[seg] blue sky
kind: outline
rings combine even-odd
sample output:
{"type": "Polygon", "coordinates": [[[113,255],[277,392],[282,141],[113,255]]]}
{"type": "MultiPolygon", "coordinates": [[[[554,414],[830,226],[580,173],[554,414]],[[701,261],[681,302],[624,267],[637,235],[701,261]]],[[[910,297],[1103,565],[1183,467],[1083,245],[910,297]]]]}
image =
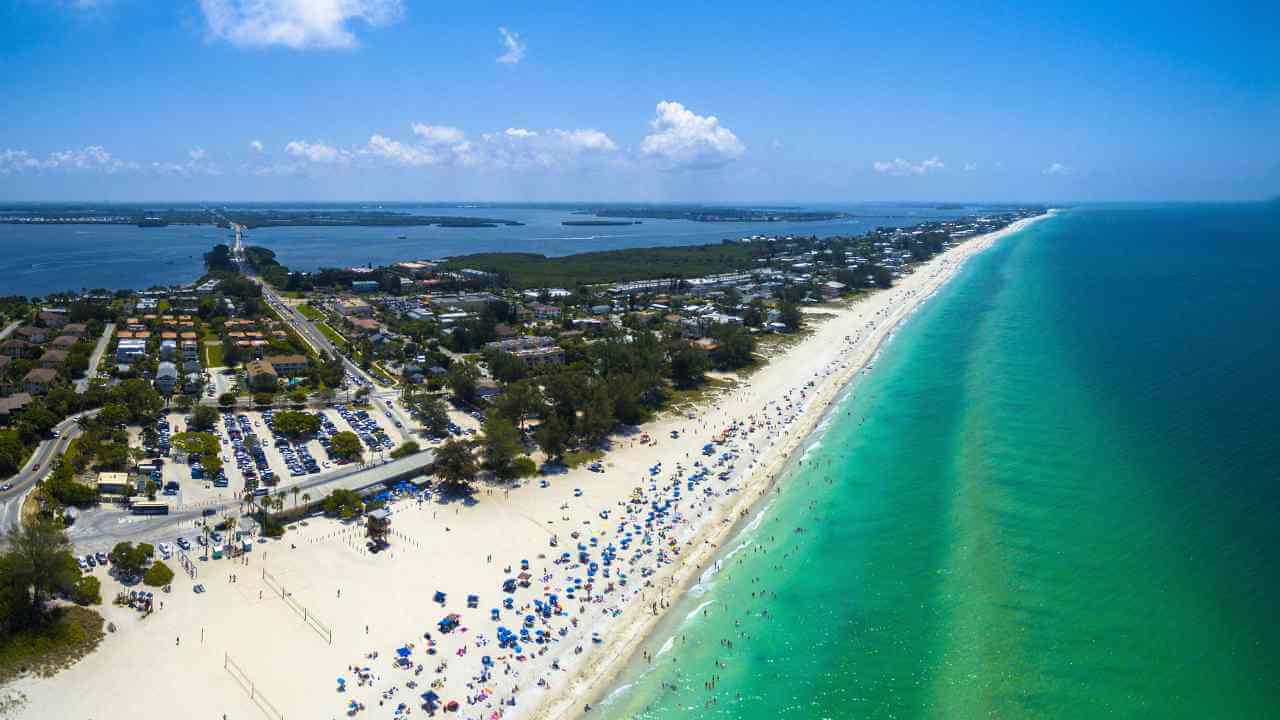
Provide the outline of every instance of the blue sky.
{"type": "Polygon", "coordinates": [[[1263,2],[1071,4],[1040,9],[1021,3],[910,5],[903,3],[467,3],[462,6],[400,0],[0,0],[0,199],[167,200],[217,199],[556,200],[730,201],[1255,199],[1280,194],[1280,4],[1263,2]]]}

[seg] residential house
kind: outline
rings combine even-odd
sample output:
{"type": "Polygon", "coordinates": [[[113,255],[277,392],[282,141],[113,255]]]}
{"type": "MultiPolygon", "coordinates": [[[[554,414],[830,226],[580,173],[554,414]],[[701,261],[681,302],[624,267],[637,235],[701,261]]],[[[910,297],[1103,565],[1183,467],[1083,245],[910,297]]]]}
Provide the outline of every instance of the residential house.
{"type": "Polygon", "coordinates": [[[541,303],[531,303],[528,307],[536,320],[559,320],[561,316],[561,309],[557,306],[541,303]]]}
{"type": "Polygon", "coordinates": [[[269,356],[264,359],[272,368],[278,376],[294,376],[305,372],[308,367],[308,361],[305,355],[291,355],[269,356]]]}
{"type": "Polygon", "coordinates": [[[20,392],[6,397],[0,397],[0,421],[10,422],[22,412],[32,401],[32,396],[28,393],[24,392],[20,392]]]}
{"type": "Polygon", "coordinates": [[[33,356],[38,348],[27,341],[15,338],[11,338],[0,344],[0,353],[7,356],[15,358],[25,358],[33,356]]]}
{"type": "Polygon", "coordinates": [[[378,321],[371,318],[359,317],[349,319],[349,323],[354,329],[363,334],[371,334],[379,332],[383,326],[378,321]]]}
{"type": "Polygon", "coordinates": [[[78,337],[69,335],[63,335],[55,338],[50,344],[53,347],[62,350],[68,350],[80,341],[78,337]]]}
{"type": "Polygon", "coordinates": [[[261,390],[274,389],[278,382],[278,376],[271,364],[263,360],[254,360],[245,365],[246,374],[249,384],[252,388],[261,390]]]}
{"type": "Polygon", "coordinates": [[[27,342],[35,344],[40,344],[46,341],[49,337],[50,331],[44,328],[40,328],[35,326],[23,326],[14,331],[14,336],[27,342]]]}
{"type": "Polygon", "coordinates": [[[73,336],[77,338],[82,338],[88,333],[88,329],[86,325],[81,323],[69,323],[61,328],[60,335],[73,336]]]}
{"type": "Polygon", "coordinates": [[[129,364],[146,356],[147,352],[146,348],[147,344],[146,339],[140,339],[136,338],[128,338],[117,340],[116,357],[117,363],[125,364],[129,364]]]}
{"type": "Polygon", "coordinates": [[[819,289],[821,294],[825,299],[830,300],[837,298],[843,293],[847,286],[845,284],[835,281],[831,281],[820,284],[819,289]]]}
{"type": "Polygon", "coordinates": [[[56,371],[48,368],[36,368],[29,371],[23,378],[23,385],[26,392],[32,395],[42,395],[47,394],[52,385],[57,381],[58,375],[56,371]]]}
{"type": "Polygon", "coordinates": [[[38,321],[42,322],[47,328],[60,328],[68,323],[68,318],[65,312],[50,311],[46,310],[38,313],[37,317],[38,321]]]}
{"type": "Polygon", "coordinates": [[[171,362],[161,362],[158,367],[154,381],[155,386],[158,391],[165,394],[173,392],[176,387],[179,375],[175,364],[171,362]]]}
{"type": "Polygon", "coordinates": [[[38,360],[38,364],[40,368],[56,369],[60,367],[66,362],[68,355],[66,351],[55,349],[49,349],[44,352],[38,360]]]}

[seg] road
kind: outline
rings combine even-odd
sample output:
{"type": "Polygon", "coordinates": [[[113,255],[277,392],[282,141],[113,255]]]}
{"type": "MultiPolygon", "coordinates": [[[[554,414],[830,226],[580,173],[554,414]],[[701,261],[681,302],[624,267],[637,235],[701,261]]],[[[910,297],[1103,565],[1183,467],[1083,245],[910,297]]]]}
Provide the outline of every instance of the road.
{"type": "Polygon", "coordinates": [[[0,493],[0,533],[6,532],[11,527],[15,527],[21,522],[21,508],[26,494],[49,470],[54,460],[64,452],[72,439],[80,435],[81,431],[77,423],[81,417],[92,416],[99,412],[95,409],[69,417],[56,426],[55,431],[59,433],[59,438],[42,441],[21,471],[7,481],[13,485],[11,489],[0,493]]]}
{"type": "Polygon", "coordinates": [[[76,392],[83,394],[87,390],[92,379],[98,375],[98,368],[103,355],[109,344],[110,339],[115,329],[115,323],[106,323],[102,334],[97,343],[89,361],[89,365],[85,377],[75,382],[76,392]]]}
{"type": "MultiPolygon", "coordinates": [[[[67,533],[79,552],[109,551],[117,542],[173,542],[179,534],[194,538],[196,524],[207,515],[216,518],[231,512],[238,513],[243,506],[239,500],[230,500],[159,516],[137,516],[121,510],[102,508],[83,512],[67,533]]],[[[392,480],[416,476],[434,460],[434,452],[428,450],[402,459],[373,465],[355,465],[303,480],[283,490],[291,494],[292,487],[296,487],[318,499],[332,490],[340,488],[358,491],[392,480]]]]}
{"type": "Polygon", "coordinates": [[[11,333],[22,324],[21,321],[13,321],[1,331],[0,329],[0,341],[4,340],[11,333]]]}

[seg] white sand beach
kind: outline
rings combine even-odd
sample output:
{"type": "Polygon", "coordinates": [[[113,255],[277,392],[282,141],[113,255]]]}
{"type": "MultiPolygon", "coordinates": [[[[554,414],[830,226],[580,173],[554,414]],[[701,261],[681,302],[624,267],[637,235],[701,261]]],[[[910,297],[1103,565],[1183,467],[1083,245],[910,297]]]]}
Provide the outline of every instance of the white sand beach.
{"type": "Polygon", "coordinates": [[[669,414],[640,429],[654,441],[640,443],[640,433],[616,438],[601,474],[581,468],[507,491],[480,485],[472,504],[406,497],[391,504],[392,549],[374,556],[365,551],[362,525],[312,518],[278,540],[257,545],[243,560],[196,561],[199,578],[176,578],[172,593],[155,593],[164,606],[148,616],[108,604],[120,586],[97,570],[103,581],[104,615],[118,627],[90,657],[50,679],[24,678],[7,688],[27,696],[16,717],[152,720],[180,715],[201,718],[386,718],[427,716],[422,694],[432,691],[442,703],[457,702],[456,718],[571,718],[604,692],[671,601],[699,576],[753,503],[765,494],[843,386],[869,363],[894,328],[978,252],[1045,215],[950,248],[887,289],[841,307],[824,306],[808,335],[699,409],[694,418],[669,414]],[[528,586],[504,593],[503,582],[522,573],[521,560],[528,560],[528,586]],[[498,626],[512,630],[520,649],[499,646],[498,626]],[[458,628],[444,634],[436,624],[450,613],[458,616],[458,628]],[[208,589],[200,595],[191,590],[197,581],[208,589]]]}

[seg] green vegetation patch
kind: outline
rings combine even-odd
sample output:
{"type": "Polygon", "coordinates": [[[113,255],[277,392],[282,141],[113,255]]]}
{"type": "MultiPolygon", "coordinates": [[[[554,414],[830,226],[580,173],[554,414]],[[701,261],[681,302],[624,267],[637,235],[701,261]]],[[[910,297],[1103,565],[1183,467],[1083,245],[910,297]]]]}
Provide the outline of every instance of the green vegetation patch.
{"type": "Polygon", "coordinates": [[[722,243],[721,244],[678,247],[640,248],[594,252],[551,258],[539,254],[523,253],[483,253],[450,259],[441,265],[447,270],[470,268],[499,274],[511,285],[517,288],[547,287],[620,282],[671,277],[684,278],[742,270],[754,267],[757,253],[764,252],[763,246],[744,243],[722,243]]]}
{"type": "Polygon", "coordinates": [[[55,610],[56,616],[54,620],[40,629],[0,634],[0,684],[27,673],[33,673],[41,677],[48,677],[74,664],[94,650],[104,637],[103,618],[98,612],[80,607],[63,607],[55,610]]]}

